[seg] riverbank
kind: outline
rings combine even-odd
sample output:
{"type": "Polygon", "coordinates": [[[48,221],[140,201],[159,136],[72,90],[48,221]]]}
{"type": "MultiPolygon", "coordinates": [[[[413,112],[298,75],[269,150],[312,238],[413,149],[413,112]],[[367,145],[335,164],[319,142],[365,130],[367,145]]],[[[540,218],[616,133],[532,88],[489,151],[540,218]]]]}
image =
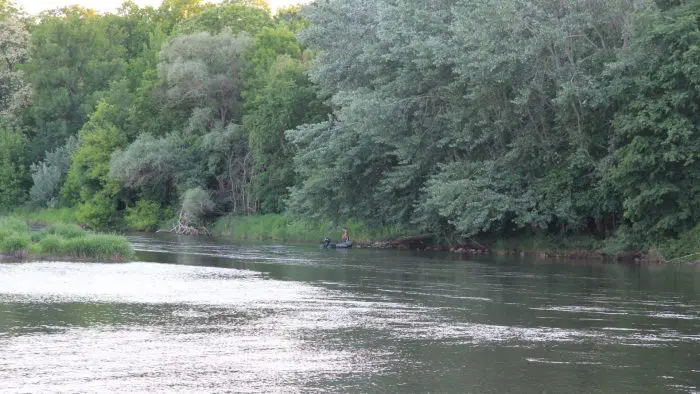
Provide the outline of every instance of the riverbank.
{"type": "MultiPolygon", "coordinates": [[[[676,239],[660,242],[654,245],[631,247],[632,243],[621,235],[616,235],[603,240],[589,235],[569,236],[535,235],[523,235],[506,238],[479,238],[446,242],[430,234],[421,234],[415,230],[389,227],[380,228],[372,227],[360,222],[349,221],[345,226],[349,232],[356,248],[407,249],[422,251],[434,251],[454,253],[470,256],[482,255],[517,256],[546,259],[597,260],[608,262],[647,263],[692,262],[700,260],[699,246],[700,229],[691,230],[676,239]]],[[[228,216],[218,219],[211,227],[212,235],[235,240],[279,241],[319,243],[325,236],[339,235],[343,226],[331,224],[320,224],[309,220],[288,218],[283,215],[271,214],[256,216],[228,216]]]]}
{"type": "Polygon", "coordinates": [[[49,258],[76,261],[110,261],[119,262],[128,260],[133,256],[133,252],[127,239],[118,235],[89,233],[76,224],[56,223],[32,229],[25,218],[13,217],[0,217],[0,261],[23,261],[49,258]]]}

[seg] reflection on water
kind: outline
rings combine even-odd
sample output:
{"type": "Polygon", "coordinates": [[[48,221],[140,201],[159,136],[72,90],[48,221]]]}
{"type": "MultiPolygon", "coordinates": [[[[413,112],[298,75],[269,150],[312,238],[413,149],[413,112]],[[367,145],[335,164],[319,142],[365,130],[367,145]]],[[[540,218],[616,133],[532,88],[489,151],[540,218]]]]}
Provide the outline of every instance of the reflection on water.
{"type": "Polygon", "coordinates": [[[692,267],[629,267],[618,265],[516,261],[463,261],[454,256],[379,250],[321,250],[313,247],[256,244],[228,245],[207,239],[139,236],[131,237],[142,261],[128,264],[84,264],[53,262],[0,265],[0,392],[168,392],[637,392],[696,392],[700,391],[700,271],[692,267]]]}

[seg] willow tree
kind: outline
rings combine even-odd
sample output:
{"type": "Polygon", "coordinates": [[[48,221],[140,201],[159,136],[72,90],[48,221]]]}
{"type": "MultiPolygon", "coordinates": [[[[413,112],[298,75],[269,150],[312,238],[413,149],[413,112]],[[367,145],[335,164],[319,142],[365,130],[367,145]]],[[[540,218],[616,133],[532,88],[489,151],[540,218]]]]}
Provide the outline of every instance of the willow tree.
{"type": "Polygon", "coordinates": [[[186,191],[197,187],[214,189],[212,196],[221,209],[233,209],[243,212],[249,204],[244,185],[249,181],[251,162],[247,148],[248,142],[239,125],[242,113],[242,74],[246,63],[243,54],[253,41],[248,34],[234,35],[226,31],[212,36],[208,31],[175,37],[162,48],[159,55],[158,73],[163,82],[163,112],[172,117],[181,117],[185,119],[181,128],[172,130],[161,138],[143,135],[125,149],[116,152],[111,159],[111,177],[128,189],[136,191],[146,198],[157,200],[165,204],[176,201],[186,191]]]}
{"type": "Polygon", "coordinates": [[[439,1],[426,3],[353,0],[312,3],[306,13],[312,24],[301,35],[303,43],[320,53],[310,74],[323,95],[329,95],[334,112],[331,120],[290,131],[287,135],[299,150],[295,161],[301,181],[291,192],[290,207],[298,213],[346,217],[351,216],[383,223],[407,223],[411,217],[423,183],[445,154],[442,137],[450,127],[449,104],[446,99],[451,89],[451,65],[440,51],[449,40],[449,26],[452,19],[451,1],[439,1]]]}
{"type": "Polygon", "coordinates": [[[167,105],[173,110],[189,112],[194,127],[204,126],[209,129],[214,121],[224,125],[232,121],[240,121],[242,101],[241,94],[243,84],[242,73],[245,63],[242,52],[251,45],[252,40],[248,34],[235,35],[225,32],[214,35],[204,32],[176,37],[162,48],[158,68],[159,75],[165,80],[167,105]]]}

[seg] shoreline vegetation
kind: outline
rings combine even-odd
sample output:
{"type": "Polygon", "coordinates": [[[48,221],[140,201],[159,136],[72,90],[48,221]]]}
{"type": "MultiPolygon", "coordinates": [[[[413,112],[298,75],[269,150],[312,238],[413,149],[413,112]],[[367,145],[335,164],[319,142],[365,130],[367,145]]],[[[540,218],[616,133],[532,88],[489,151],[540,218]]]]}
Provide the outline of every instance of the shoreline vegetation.
{"type": "MultiPolygon", "coordinates": [[[[373,227],[358,221],[350,221],[343,225],[319,224],[309,220],[290,218],[280,214],[268,214],[255,216],[228,216],[217,219],[210,227],[210,231],[213,236],[239,240],[300,242],[305,243],[320,243],[324,236],[339,235],[341,228],[347,228],[356,248],[396,249],[408,249],[420,251],[448,252],[472,256],[484,255],[534,257],[540,259],[598,260],[606,262],[647,263],[693,262],[700,259],[700,255],[693,253],[687,253],[681,256],[673,250],[674,245],[659,246],[645,250],[624,250],[615,245],[615,239],[602,240],[591,236],[566,236],[534,235],[518,236],[507,238],[489,238],[461,240],[446,240],[432,234],[426,234],[396,227],[373,227]]],[[[685,239],[681,243],[690,244],[685,239]]]]}
{"type": "MultiPolygon", "coordinates": [[[[687,252],[699,246],[693,231],[672,244],[668,243],[638,250],[621,249],[614,238],[598,239],[592,236],[554,236],[546,234],[517,235],[509,237],[477,237],[466,239],[457,239],[422,233],[417,229],[386,226],[382,227],[372,226],[362,221],[350,220],[341,225],[328,222],[324,223],[282,214],[267,214],[262,215],[239,216],[229,215],[218,218],[207,226],[208,235],[220,238],[242,241],[275,241],[319,244],[325,236],[335,239],[343,228],[347,228],[356,248],[391,249],[408,249],[417,251],[454,253],[466,256],[512,256],[542,259],[595,260],[606,262],[637,263],[692,263],[700,261],[700,254],[687,252]]],[[[128,260],[133,254],[126,239],[117,235],[91,233],[80,227],[76,208],[50,208],[34,210],[17,209],[13,214],[0,218],[0,261],[26,261],[49,258],[67,258],[73,261],[92,261],[96,259],[119,262],[128,260]]],[[[119,231],[143,231],[152,232],[167,231],[172,225],[173,218],[145,229],[126,222],[119,227],[119,231]]]]}
{"type": "MultiPolygon", "coordinates": [[[[215,4],[200,0],[163,0],[159,6],[145,7],[125,3],[118,13],[101,13],[75,5],[28,17],[12,0],[0,2],[0,79],[6,89],[0,91],[0,212],[13,212],[30,225],[73,223],[91,231],[166,231],[183,235],[218,234],[236,239],[318,242],[325,237],[336,239],[346,226],[356,246],[448,251],[466,254],[497,254],[660,262],[699,261],[700,257],[700,121],[700,2],[692,0],[633,2],[510,0],[411,2],[348,0],[317,1],[272,12],[266,2],[234,0],[215,4]]],[[[87,232],[75,239],[16,226],[1,239],[8,256],[52,254],[125,258],[128,242],[87,232]]]]}
{"type": "Polygon", "coordinates": [[[133,252],[127,239],[121,236],[109,234],[90,233],[76,224],[54,221],[50,224],[34,220],[30,220],[16,216],[0,217],[0,261],[29,261],[41,259],[57,259],[75,261],[125,262],[133,256],[133,252]]]}

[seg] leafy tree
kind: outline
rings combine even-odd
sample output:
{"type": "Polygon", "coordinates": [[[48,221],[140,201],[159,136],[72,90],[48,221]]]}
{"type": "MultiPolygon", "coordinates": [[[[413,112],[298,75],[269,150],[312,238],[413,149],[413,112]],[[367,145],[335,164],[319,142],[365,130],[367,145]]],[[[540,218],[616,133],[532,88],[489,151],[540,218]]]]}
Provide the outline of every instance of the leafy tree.
{"type": "Polygon", "coordinates": [[[28,146],[27,141],[23,134],[14,130],[4,127],[0,124],[0,210],[5,210],[17,206],[26,200],[27,177],[27,173],[24,160],[28,146]]]}
{"type": "Polygon", "coordinates": [[[205,126],[210,127],[210,122],[218,122],[224,124],[241,118],[241,110],[242,70],[245,64],[242,54],[252,41],[248,35],[235,36],[229,33],[221,33],[217,35],[202,32],[189,35],[176,37],[163,47],[160,56],[161,61],[158,66],[159,74],[166,82],[167,90],[166,95],[168,107],[174,110],[186,112],[192,114],[193,127],[205,126]],[[194,120],[195,115],[201,116],[194,120]]]}
{"type": "Polygon", "coordinates": [[[32,186],[29,192],[31,203],[37,206],[54,207],[58,204],[59,192],[71,164],[71,157],[77,148],[77,138],[72,136],[66,142],[66,144],[54,150],[47,152],[43,161],[31,165],[31,175],[33,182],[32,186]]]}
{"type": "Polygon", "coordinates": [[[34,89],[33,103],[30,112],[35,130],[32,142],[33,158],[38,158],[48,149],[64,142],[70,135],[76,135],[93,111],[99,97],[96,93],[107,89],[110,82],[123,74],[125,67],[124,33],[115,22],[114,15],[101,16],[93,11],[72,7],[42,14],[40,23],[32,29],[32,49],[31,59],[26,68],[29,79],[34,89]]]}
{"type": "Polygon", "coordinates": [[[18,123],[17,116],[20,110],[29,105],[32,91],[20,66],[29,59],[30,36],[23,24],[13,17],[0,18],[0,118],[6,123],[18,123]]]}
{"type": "Polygon", "coordinates": [[[249,134],[249,146],[254,158],[255,167],[252,181],[255,194],[259,200],[261,212],[282,212],[283,202],[287,195],[287,191],[295,182],[292,145],[285,140],[284,132],[302,124],[321,120],[327,110],[317,95],[316,87],[309,81],[305,73],[306,69],[304,64],[288,56],[278,56],[267,75],[266,84],[260,90],[256,98],[250,102],[251,110],[244,116],[243,123],[249,134]]]}
{"type": "Polygon", "coordinates": [[[294,161],[302,182],[294,188],[289,206],[298,213],[337,216],[361,215],[384,223],[449,223],[460,235],[514,229],[563,232],[584,230],[591,224],[602,229],[619,206],[606,187],[604,173],[610,161],[608,123],[615,106],[606,99],[601,76],[620,48],[630,44],[631,22],[636,12],[628,2],[488,1],[440,1],[427,3],[357,0],[348,2],[334,1],[315,3],[306,10],[312,25],[302,33],[303,42],[321,53],[310,76],[332,100],[335,118],[328,122],[302,127],[287,134],[300,149],[294,161]]]}
{"type": "Polygon", "coordinates": [[[115,126],[114,121],[120,114],[117,108],[103,101],[98,104],[96,111],[80,132],[77,150],[73,155],[66,179],[61,191],[62,196],[68,204],[79,205],[78,219],[89,226],[98,228],[113,224],[118,202],[117,196],[119,189],[117,185],[108,178],[111,153],[125,146],[127,141],[125,134],[115,126]]]}
{"type": "Polygon", "coordinates": [[[305,123],[321,120],[327,110],[316,94],[316,88],[306,77],[308,53],[303,53],[301,46],[292,32],[283,26],[273,29],[266,28],[255,37],[255,42],[248,56],[248,66],[245,73],[245,114],[243,118],[243,124],[250,138],[249,145],[254,161],[254,166],[252,180],[253,192],[262,212],[280,212],[283,208],[283,201],[287,195],[287,189],[294,184],[293,151],[290,144],[285,142],[284,131],[305,123]]]}
{"type": "Polygon", "coordinates": [[[208,32],[215,35],[226,31],[233,34],[238,34],[245,32],[254,35],[264,28],[272,25],[272,20],[269,8],[265,2],[258,2],[252,5],[249,1],[237,1],[226,1],[221,6],[207,8],[189,18],[183,20],[179,22],[175,29],[175,35],[185,35],[200,32],[208,32]]]}
{"type": "Polygon", "coordinates": [[[611,84],[617,98],[622,104],[614,119],[615,141],[615,162],[609,173],[610,179],[620,190],[623,198],[624,216],[636,234],[656,235],[674,235],[695,225],[700,219],[700,128],[700,27],[700,5],[694,1],[663,14],[651,14],[640,22],[640,33],[618,65],[617,73],[611,84]]]}

